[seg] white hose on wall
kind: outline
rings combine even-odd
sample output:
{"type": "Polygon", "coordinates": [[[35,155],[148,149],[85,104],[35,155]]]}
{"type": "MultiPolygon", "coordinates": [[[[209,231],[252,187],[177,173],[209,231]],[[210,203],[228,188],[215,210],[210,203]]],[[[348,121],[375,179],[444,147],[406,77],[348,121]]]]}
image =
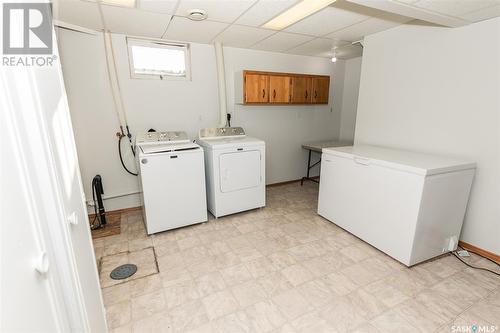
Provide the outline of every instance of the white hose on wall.
{"type": "Polygon", "coordinates": [[[219,122],[218,127],[225,127],[226,125],[227,104],[226,99],[226,91],[225,72],[224,63],[223,48],[221,42],[217,42],[214,44],[215,48],[216,62],[218,83],[219,103],[219,122]]]}

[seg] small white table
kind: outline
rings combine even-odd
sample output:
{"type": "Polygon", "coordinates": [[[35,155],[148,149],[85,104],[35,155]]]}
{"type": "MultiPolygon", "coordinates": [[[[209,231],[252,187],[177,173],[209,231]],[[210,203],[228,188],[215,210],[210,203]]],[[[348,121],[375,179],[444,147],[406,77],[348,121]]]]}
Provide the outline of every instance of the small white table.
{"type": "Polygon", "coordinates": [[[301,187],[303,184],[304,180],[309,180],[318,183],[320,182],[318,180],[310,177],[310,170],[321,162],[321,154],[323,148],[338,147],[347,146],[352,146],[353,143],[348,141],[327,140],[325,141],[318,141],[306,143],[302,144],[302,148],[308,150],[308,162],[307,167],[306,176],[301,178],[301,187]],[[319,160],[311,165],[311,160],[312,152],[316,152],[320,155],[319,160]]]}

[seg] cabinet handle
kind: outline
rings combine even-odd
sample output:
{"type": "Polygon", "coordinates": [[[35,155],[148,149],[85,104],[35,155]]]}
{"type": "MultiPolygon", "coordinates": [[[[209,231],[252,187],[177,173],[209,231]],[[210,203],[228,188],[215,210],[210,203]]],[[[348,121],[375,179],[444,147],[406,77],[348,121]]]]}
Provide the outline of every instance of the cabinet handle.
{"type": "Polygon", "coordinates": [[[277,90],[273,89],[273,97],[275,100],[276,96],[276,91],[277,90]]]}
{"type": "Polygon", "coordinates": [[[315,89],[314,93],[314,97],[316,100],[317,96],[317,92],[315,89]]]}
{"type": "Polygon", "coordinates": [[[306,89],[305,95],[305,99],[307,99],[308,95],[308,91],[306,89]]]}
{"type": "Polygon", "coordinates": [[[262,98],[265,98],[265,89],[262,89],[262,98]]]}

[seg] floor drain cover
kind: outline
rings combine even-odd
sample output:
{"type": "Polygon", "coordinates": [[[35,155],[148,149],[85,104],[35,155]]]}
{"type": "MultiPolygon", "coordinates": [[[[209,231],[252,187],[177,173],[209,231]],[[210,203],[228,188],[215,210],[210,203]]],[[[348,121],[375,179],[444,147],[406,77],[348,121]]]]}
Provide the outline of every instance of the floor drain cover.
{"type": "Polygon", "coordinates": [[[133,264],[125,264],[123,265],[116,267],[118,268],[113,269],[111,273],[110,272],[110,277],[115,280],[120,280],[125,279],[131,276],[136,273],[137,269],[137,266],[133,264]]]}

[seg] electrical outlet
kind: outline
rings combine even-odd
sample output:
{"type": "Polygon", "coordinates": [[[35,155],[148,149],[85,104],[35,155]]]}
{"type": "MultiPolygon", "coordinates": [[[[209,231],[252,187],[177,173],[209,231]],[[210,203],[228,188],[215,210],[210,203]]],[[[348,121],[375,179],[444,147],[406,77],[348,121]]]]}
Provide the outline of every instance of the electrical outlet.
{"type": "Polygon", "coordinates": [[[451,236],[448,241],[448,251],[452,251],[456,250],[458,243],[458,237],[456,236],[451,236]]]}

